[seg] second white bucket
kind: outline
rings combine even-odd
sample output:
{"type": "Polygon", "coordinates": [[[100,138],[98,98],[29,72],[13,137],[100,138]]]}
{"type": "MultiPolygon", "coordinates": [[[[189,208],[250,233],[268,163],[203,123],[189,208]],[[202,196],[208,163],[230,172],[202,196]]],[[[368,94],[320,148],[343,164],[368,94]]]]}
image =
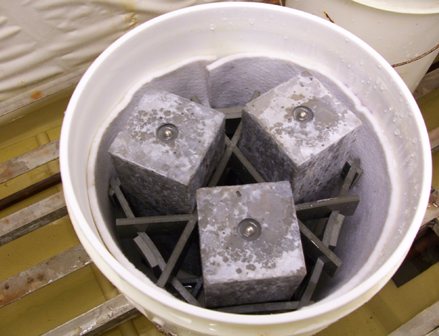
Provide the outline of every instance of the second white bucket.
{"type": "Polygon", "coordinates": [[[403,260],[417,232],[426,208],[431,182],[431,160],[427,132],[417,105],[403,81],[385,60],[364,42],[338,26],[303,12],[278,6],[246,3],[219,3],[192,7],[166,14],[141,25],[111,45],[90,67],[76,88],[66,113],[61,136],[60,159],[64,191],[69,212],[75,229],[84,247],[98,267],[133,304],[159,327],[170,335],[311,335],[352,311],[368,300],[387,282],[403,260]],[[363,163],[366,165],[359,190],[363,197],[358,213],[348,224],[341,240],[344,246],[339,252],[344,264],[332,281],[326,293],[316,303],[293,312],[268,315],[243,315],[226,313],[193,306],[177,299],[151,282],[144,274],[135,268],[123,254],[115,241],[114,228],[108,219],[109,202],[106,189],[98,190],[106,171],[88,171],[88,166],[95,166],[94,143],[100,140],[97,136],[112,113],[128,102],[136,90],[145,82],[193,59],[214,59],[243,53],[249,53],[290,60],[307,68],[316,69],[324,76],[333,80],[355,96],[354,105],[367,107],[361,118],[369,119],[386,155],[384,160],[375,160],[368,153],[372,140],[365,139],[363,163]],[[384,203],[382,195],[388,196],[384,203]],[[89,175],[97,176],[96,181],[89,175]]]}
{"type": "Polygon", "coordinates": [[[330,1],[320,0],[286,0],[286,6],[304,11],[323,18],[336,24],[348,30],[361,38],[382,54],[401,76],[409,88],[413,92],[439,52],[439,4],[438,0],[408,1],[397,0],[389,1],[363,0],[334,0],[330,1]]]}

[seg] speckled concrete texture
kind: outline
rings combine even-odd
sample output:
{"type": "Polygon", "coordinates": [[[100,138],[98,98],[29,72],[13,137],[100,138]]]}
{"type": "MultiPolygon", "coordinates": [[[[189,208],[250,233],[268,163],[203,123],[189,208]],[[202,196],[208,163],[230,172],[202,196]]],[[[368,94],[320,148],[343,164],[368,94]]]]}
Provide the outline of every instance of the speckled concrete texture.
{"type": "Polygon", "coordinates": [[[309,72],[305,71],[299,75],[269,91],[246,105],[243,115],[243,132],[239,144],[241,150],[259,171],[263,177],[270,181],[291,180],[295,201],[310,201],[329,196],[330,192],[334,186],[336,179],[346,161],[350,156],[351,148],[355,140],[356,130],[361,126],[361,122],[350,109],[337,98],[338,94],[331,91],[339,90],[334,86],[326,86],[309,72]],[[299,105],[311,110],[311,120],[300,121],[297,114],[299,105]]]}
{"type": "Polygon", "coordinates": [[[115,138],[109,149],[115,168],[120,178],[123,189],[132,202],[136,215],[141,215],[155,213],[170,214],[191,212],[195,205],[195,191],[206,183],[221,156],[224,149],[224,114],[186,99],[164,91],[149,90],[144,92],[135,108],[129,111],[130,115],[127,123],[115,138]],[[162,140],[158,134],[160,128],[164,125],[172,125],[176,129],[175,138],[168,140],[162,140]]]}
{"type": "Polygon", "coordinates": [[[292,299],[290,298],[306,274],[305,263],[290,183],[284,181],[275,183],[265,183],[226,187],[204,188],[197,190],[197,205],[198,209],[200,244],[206,305],[212,307],[292,299]],[[239,227],[241,221],[250,218],[258,222],[260,226],[260,235],[253,240],[248,240],[240,234],[239,227]]]}

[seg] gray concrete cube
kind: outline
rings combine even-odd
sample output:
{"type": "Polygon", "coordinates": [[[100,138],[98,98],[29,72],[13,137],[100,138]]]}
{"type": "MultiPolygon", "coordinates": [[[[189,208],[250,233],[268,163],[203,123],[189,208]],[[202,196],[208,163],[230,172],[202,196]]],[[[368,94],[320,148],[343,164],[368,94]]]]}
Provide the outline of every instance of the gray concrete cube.
{"type": "Polygon", "coordinates": [[[306,269],[291,187],[288,181],[273,183],[267,183],[198,189],[197,196],[198,222],[205,297],[207,306],[214,307],[283,300],[289,300],[306,274],[306,269]]]}
{"type": "Polygon", "coordinates": [[[274,88],[246,105],[243,115],[243,132],[238,146],[264,178],[270,181],[291,180],[295,201],[308,201],[330,196],[337,181],[335,177],[339,175],[344,164],[349,157],[351,147],[355,139],[355,132],[361,125],[360,119],[342,102],[337,98],[339,89],[325,85],[307,71],[274,88]]]}
{"type": "Polygon", "coordinates": [[[146,215],[154,213],[170,214],[191,212],[195,205],[195,191],[206,184],[224,150],[224,114],[186,99],[167,92],[151,90],[143,93],[126,124],[113,141],[109,149],[115,168],[121,181],[122,187],[132,204],[137,215],[146,215]]]}

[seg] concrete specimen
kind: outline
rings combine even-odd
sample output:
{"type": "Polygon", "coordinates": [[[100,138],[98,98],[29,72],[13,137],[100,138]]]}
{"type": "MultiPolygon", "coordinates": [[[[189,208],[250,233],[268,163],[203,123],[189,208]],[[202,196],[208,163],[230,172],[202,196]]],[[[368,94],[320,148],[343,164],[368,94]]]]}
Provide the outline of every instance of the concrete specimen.
{"type": "Polygon", "coordinates": [[[109,151],[123,187],[136,215],[166,214],[189,213],[195,208],[195,191],[206,184],[208,179],[224,151],[224,117],[222,113],[167,92],[152,90],[143,93],[136,107],[131,112],[127,123],[117,135],[110,146],[109,151]]]}
{"type": "Polygon", "coordinates": [[[242,136],[238,145],[241,150],[266,180],[273,181],[290,180],[292,185],[295,201],[309,201],[329,197],[340,171],[347,160],[355,138],[355,132],[362,124],[359,118],[331,92],[331,87],[325,85],[310,73],[306,71],[269,91],[246,105],[242,118],[243,127],[242,136]]]}
{"type": "Polygon", "coordinates": [[[206,306],[215,307],[285,300],[290,300],[297,287],[306,275],[306,269],[299,230],[290,183],[284,181],[275,183],[262,183],[246,185],[208,188],[202,188],[197,191],[197,202],[200,245],[206,306]]]}

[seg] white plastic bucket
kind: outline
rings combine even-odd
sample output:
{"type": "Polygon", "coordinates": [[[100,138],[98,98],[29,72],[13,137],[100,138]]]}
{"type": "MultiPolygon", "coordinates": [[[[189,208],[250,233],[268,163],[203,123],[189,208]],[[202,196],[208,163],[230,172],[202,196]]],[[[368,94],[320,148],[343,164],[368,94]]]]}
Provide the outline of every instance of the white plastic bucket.
{"type": "Polygon", "coordinates": [[[382,54],[387,61],[394,66],[409,88],[413,92],[439,52],[439,2],[435,0],[409,1],[405,0],[380,1],[374,0],[334,0],[330,1],[320,0],[286,0],[286,6],[305,11],[331,21],[357,35],[382,54]]]}
{"type": "MultiPolygon", "coordinates": [[[[193,7],[166,14],[141,25],[115,42],[92,64],[76,88],[66,112],[61,138],[60,162],[66,201],[73,224],[82,244],[98,267],[139,310],[163,330],[180,335],[311,335],[352,311],[372,297],[389,279],[401,263],[415,236],[426,209],[431,180],[431,162],[427,132],[416,103],[402,80],[383,58],[364,42],[337,26],[306,13],[278,6],[247,3],[220,3],[193,7]],[[87,165],[95,159],[92,149],[97,135],[111,113],[129,100],[133,92],[148,79],[195,58],[220,57],[240,53],[253,53],[288,59],[309,68],[318,68],[322,74],[339,82],[357,97],[356,104],[367,106],[377,134],[386,147],[387,157],[386,162],[372,162],[375,177],[380,177],[380,169],[389,169],[391,179],[389,209],[365,209],[361,225],[348,227],[347,248],[356,249],[343,254],[345,269],[335,278],[336,283],[322,300],[295,312],[269,315],[242,315],[223,313],[186,304],[156,286],[129,263],[113,240],[113,233],[95,199],[96,187],[88,175],[87,165]]],[[[365,170],[363,185],[371,193],[369,199],[379,198],[381,184],[367,183],[369,170],[365,170]]]]}

